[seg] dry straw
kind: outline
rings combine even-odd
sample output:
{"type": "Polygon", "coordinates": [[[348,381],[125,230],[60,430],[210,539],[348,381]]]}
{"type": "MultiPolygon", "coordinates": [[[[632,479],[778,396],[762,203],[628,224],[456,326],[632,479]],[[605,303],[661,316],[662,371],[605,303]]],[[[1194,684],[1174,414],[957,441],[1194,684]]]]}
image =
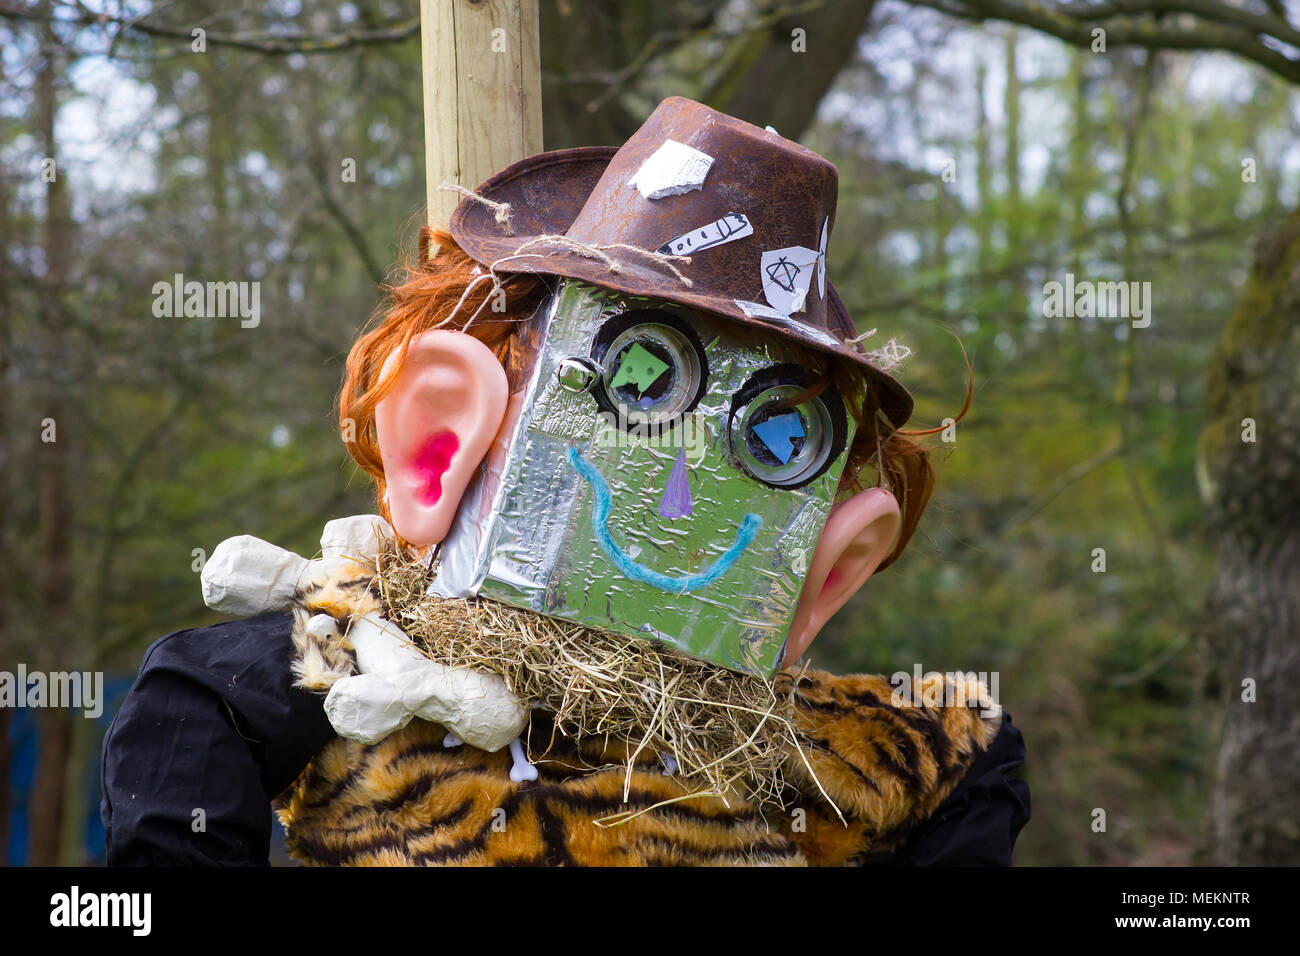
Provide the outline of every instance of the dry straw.
{"type": "Polygon", "coordinates": [[[398,624],[427,657],[449,666],[480,668],[500,674],[519,699],[552,713],[557,732],[575,738],[610,737],[630,742],[624,793],[626,799],[635,760],[643,754],[671,755],[689,796],[746,797],[766,805],[783,805],[782,765],[798,759],[815,782],[816,778],[793,728],[793,681],[784,693],[764,678],[740,674],[684,655],[647,640],[591,628],[488,600],[444,599],[426,593],[432,576],[429,564],[390,544],[380,552],[378,583],[385,616],[398,624]]]}

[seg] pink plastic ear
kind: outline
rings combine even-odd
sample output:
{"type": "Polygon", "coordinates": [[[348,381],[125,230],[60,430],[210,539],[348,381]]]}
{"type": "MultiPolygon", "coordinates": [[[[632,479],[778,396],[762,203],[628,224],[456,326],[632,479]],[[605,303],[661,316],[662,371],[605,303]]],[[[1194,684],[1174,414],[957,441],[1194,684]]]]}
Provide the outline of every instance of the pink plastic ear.
{"type": "MultiPolygon", "coordinates": [[[[392,391],[376,407],[377,437],[387,485],[387,499],[394,529],[412,545],[427,546],[438,543],[446,536],[468,483],[489,448],[504,418],[508,396],[507,378],[499,360],[487,346],[467,333],[435,329],[412,338],[402,370],[392,391]]],[[[386,374],[396,358],[394,354],[383,367],[386,374]]]]}
{"type": "Polygon", "coordinates": [[[901,526],[900,509],[894,496],[887,490],[876,488],[861,492],[833,508],[824,527],[806,577],[804,586],[790,630],[783,666],[789,666],[799,659],[825,624],[863,585],[893,548],[901,526]]]}

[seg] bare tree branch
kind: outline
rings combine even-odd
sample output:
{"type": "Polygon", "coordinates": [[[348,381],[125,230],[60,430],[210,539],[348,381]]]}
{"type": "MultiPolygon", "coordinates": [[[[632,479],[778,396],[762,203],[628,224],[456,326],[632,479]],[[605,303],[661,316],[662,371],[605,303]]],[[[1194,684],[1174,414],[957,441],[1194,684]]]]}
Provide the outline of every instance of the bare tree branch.
{"type": "Polygon", "coordinates": [[[1040,3],[1026,0],[906,0],[913,5],[930,8],[968,21],[998,20],[1032,28],[1077,46],[1092,48],[1095,29],[1104,29],[1106,46],[1131,46],[1149,49],[1220,50],[1233,53],[1293,83],[1300,83],[1300,30],[1275,13],[1259,13],[1218,0],[1100,0],[1093,2],[1040,3]],[[1299,51],[1289,56],[1277,47],[1286,46],[1299,51]]]}
{"type": "Polygon", "coordinates": [[[322,163],[313,167],[313,178],[318,188],[325,209],[340,228],[348,242],[356,253],[363,267],[376,286],[383,286],[386,277],[385,273],[371,252],[362,230],[352,219],[331,191],[329,178],[322,163]]]}
{"type": "MultiPolygon", "coordinates": [[[[205,31],[204,40],[207,45],[227,47],[274,55],[334,53],[362,46],[402,42],[419,35],[420,25],[417,17],[379,28],[312,34],[283,34],[253,31],[230,33],[205,31]]],[[[62,15],[54,16],[36,9],[8,3],[0,3],[0,17],[11,20],[48,21],[62,25],[118,27],[109,50],[114,48],[123,34],[182,41],[187,45],[192,42],[194,26],[174,26],[145,22],[153,13],[128,18],[93,11],[79,4],[74,7],[64,7],[62,15]]]]}

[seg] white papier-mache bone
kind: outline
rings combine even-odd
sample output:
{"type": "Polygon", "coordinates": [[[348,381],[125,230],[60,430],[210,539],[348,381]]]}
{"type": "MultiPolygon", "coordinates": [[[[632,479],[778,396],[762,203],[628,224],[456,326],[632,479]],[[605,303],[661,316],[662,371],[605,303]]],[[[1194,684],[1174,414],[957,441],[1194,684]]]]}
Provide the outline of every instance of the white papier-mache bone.
{"type": "Polygon", "coordinates": [[[466,743],[487,751],[497,751],[517,737],[527,722],[527,712],[498,675],[470,669],[452,669],[424,657],[400,628],[373,612],[354,622],[349,634],[361,673],[335,682],[325,699],[325,711],[338,734],[368,744],[376,742],[417,717],[441,724],[466,743]]]}
{"type": "MultiPolygon", "coordinates": [[[[353,622],[347,636],[355,651],[359,674],[336,680],[325,699],[325,711],[338,735],[372,745],[418,716],[442,725],[461,740],[486,751],[498,751],[516,738],[527,722],[527,711],[499,675],[468,669],[451,669],[424,656],[397,625],[372,612],[353,622]]],[[[205,564],[201,576],[204,603],[215,610],[241,617],[288,608],[300,582],[310,581],[335,564],[361,562],[374,566],[382,538],[395,536],[391,526],[380,516],[362,515],[328,521],[321,538],[322,558],[310,561],[253,536],[243,535],[222,541],[205,564]]],[[[307,621],[307,632],[321,639],[340,637],[335,619],[322,613],[307,621]]]]}
{"type": "Polygon", "coordinates": [[[321,542],[323,559],[349,557],[372,561],[378,556],[382,538],[392,539],[396,535],[388,522],[378,515],[359,515],[330,520],[326,524],[322,533],[321,542]]]}
{"type": "Polygon", "coordinates": [[[201,569],[201,585],[205,602],[211,609],[237,616],[244,617],[288,608],[299,584],[309,581],[334,564],[349,560],[357,560],[372,564],[378,556],[381,537],[393,538],[393,530],[386,520],[377,515],[360,515],[328,521],[321,537],[322,557],[311,561],[249,534],[236,536],[220,543],[201,569]]]}
{"type": "Polygon", "coordinates": [[[204,564],[201,574],[202,593],[206,605],[215,610],[244,618],[289,606],[300,579],[305,579],[309,564],[306,559],[250,535],[241,535],[223,540],[204,564]]]}

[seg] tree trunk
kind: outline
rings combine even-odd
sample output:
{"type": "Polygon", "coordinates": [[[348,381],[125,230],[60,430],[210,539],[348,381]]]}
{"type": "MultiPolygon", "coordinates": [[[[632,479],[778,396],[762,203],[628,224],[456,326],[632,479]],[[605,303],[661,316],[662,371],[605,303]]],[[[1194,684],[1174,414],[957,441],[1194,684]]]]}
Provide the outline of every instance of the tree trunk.
{"type": "MultiPolygon", "coordinates": [[[[632,93],[641,69],[690,35],[708,33],[728,4],[714,0],[687,7],[671,4],[613,4],[582,0],[540,0],[545,141],[547,150],[580,145],[621,145],[643,122],[649,110],[632,93]]],[[[761,28],[743,29],[725,40],[707,72],[715,80],[689,81],[673,90],[701,101],[717,110],[761,126],[771,125],[787,138],[798,139],[814,121],[817,107],[843,66],[852,59],[874,5],[874,0],[830,0],[821,8],[780,16],[781,4],[764,0],[746,15],[761,28]]]]}
{"type": "Polygon", "coordinates": [[[704,102],[718,110],[761,127],[770,125],[785,137],[796,141],[815,119],[817,108],[843,66],[852,60],[875,4],[873,0],[832,0],[815,12],[795,13],[783,18],[766,30],[749,32],[732,41],[722,54],[721,78],[706,94],[704,102]],[[796,48],[796,30],[803,31],[800,48],[796,48]]]}
{"type": "MultiPolygon", "coordinates": [[[[45,670],[68,667],[67,654],[71,646],[72,624],[69,563],[71,515],[68,488],[68,424],[60,391],[59,365],[64,318],[60,298],[66,279],[72,230],[65,171],[58,162],[54,130],[57,107],[56,84],[60,49],[50,23],[45,26],[43,60],[37,79],[38,124],[45,156],[56,160],[54,179],[47,183],[44,246],[46,273],[41,298],[41,323],[44,331],[40,373],[44,379],[41,415],[55,420],[55,440],[38,446],[37,486],[40,529],[37,610],[43,636],[39,664],[45,670]]],[[[38,732],[38,759],[29,802],[29,864],[56,865],[59,861],[71,731],[69,711],[49,707],[36,711],[38,732]]]]}
{"type": "MultiPolygon", "coordinates": [[[[13,321],[9,312],[12,278],[8,273],[8,255],[0,255],[0,435],[5,436],[7,467],[0,470],[0,563],[9,568],[14,557],[10,549],[11,526],[18,523],[13,519],[11,474],[15,471],[24,470],[17,459],[19,444],[13,432],[13,406],[16,390],[10,387],[11,375],[10,363],[13,352],[13,321]]],[[[13,757],[10,735],[13,722],[13,710],[0,707],[0,866],[8,860],[11,805],[11,772],[13,757]]],[[[0,635],[10,636],[7,642],[12,652],[13,644],[10,614],[13,588],[9,575],[0,575],[0,635]]],[[[0,232],[9,235],[12,228],[8,184],[0,178],[0,232]]],[[[9,142],[6,116],[0,113],[0,142],[9,142]]],[[[4,61],[0,56],[0,84],[5,81],[4,61]]],[[[13,664],[11,657],[5,664],[13,664]]]]}
{"type": "Polygon", "coordinates": [[[993,267],[993,249],[992,226],[995,213],[993,197],[990,124],[985,105],[985,95],[987,84],[987,68],[983,60],[979,59],[976,64],[976,76],[977,124],[975,133],[976,172],[978,204],[974,225],[977,238],[978,258],[977,267],[981,282],[990,282],[989,275],[993,267]]]}
{"type": "Polygon", "coordinates": [[[1300,712],[1295,705],[1295,689],[1300,683],[1300,386],[1300,217],[1297,213],[1282,229],[1260,241],[1253,275],[1218,344],[1207,382],[1208,415],[1198,454],[1198,478],[1218,552],[1218,570],[1205,608],[1204,629],[1214,660],[1213,683],[1219,685],[1224,711],[1212,800],[1211,857],[1215,865],[1278,865],[1293,862],[1300,842],[1300,712]]]}
{"type": "Polygon", "coordinates": [[[1026,254],[1022,228],[1023,220],[1023,198],[1021,186],[1021,86],[1017,65],[1018,31],[1013,27],[1007,30],[1004,48],[1005,85],[1004,90],[1004,110],[1006,117],[1006,147],[1004,165],[1007,184],[1007,196],[1003,220],[1006,231],[1005,261],[1013,264],[1010,276],[1014,289],[1008,309],[1013,317],[1012,328],[1018,330],[1024,328],[1028,318],[1028,296],[1025,270],[1023,264],[1026,254]]]}

